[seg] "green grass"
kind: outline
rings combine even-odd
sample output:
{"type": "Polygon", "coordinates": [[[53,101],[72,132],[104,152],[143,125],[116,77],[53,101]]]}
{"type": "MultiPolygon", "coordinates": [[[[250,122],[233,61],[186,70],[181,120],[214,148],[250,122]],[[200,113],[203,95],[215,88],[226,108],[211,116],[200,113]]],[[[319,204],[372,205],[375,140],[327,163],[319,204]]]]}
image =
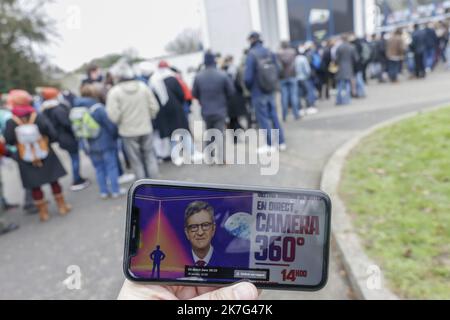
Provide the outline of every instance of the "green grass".
{"type": "Polygon", "coordinates": [[[387,280],[389,288],[403,298],[412,299],[450,299],[450,107],[430,113],[423,114],[378,131],[364,140],[351,154],[343,173],[343,178],[340,188],[340,195],[344,200],[368,255],[380,265],[387,280]]]}

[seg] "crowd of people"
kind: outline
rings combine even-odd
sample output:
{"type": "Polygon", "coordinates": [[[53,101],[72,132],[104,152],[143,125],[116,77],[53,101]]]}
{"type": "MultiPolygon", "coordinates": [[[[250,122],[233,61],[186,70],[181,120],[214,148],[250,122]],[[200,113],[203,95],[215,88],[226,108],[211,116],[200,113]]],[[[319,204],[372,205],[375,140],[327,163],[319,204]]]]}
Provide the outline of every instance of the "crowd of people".
{"type": "Polygon", "coordinates": [[[374,35],[369,38],[359,38],[352,34],[346,34],[317,43],[307,42],[296,48],[291,47],[288,42],[283,42],[278,53],[278,59],[282,68],[280,85],[282,98],[283,121],[287,118],[289,107],[292,108],[295,119],[300,119],[304,114],[316,114],[318,110],[315,106],[319,99],[330,99],[330,89],[336,89],[336,106],[351,104],[351,98],[362,98],[366,96],[366,86],[369,79],[375,79],[381,82],[390,81],[394,83],[398,81],[400,74],[404,74],[404,69],[412,77],[423,78],[436,67],[439,61],[448,62],[450,54],[448,47],[449,35],[449,25],[444,21],[440,22],[399,28],[393,31],[374,35]],[[301,107],[303,99],[306,104],[306,108],[301,107]]]}
{"type": "MultiPolygon", "coordinates": [[[[331,97],[335,93],[337,106],[349,105],[353,98],[365,98],[368,80],[399,82],[399,75],[407,71],[411,77],[423,78],[434,69],[440,60],[449,62],[449,29],[445,22],[423,26],[416,25],[410,30],[405,28],[373,36],[369,39],[359,38],[351,34],[344,34],[319,43],[306,42],[294,48],[290,42],[282,42],[278,51],[274,53],[265,46],[259,33],[253,32],[248,36],[249,47],[240,63],[235,64],[232,56],[223,57],[208,50],[191,88],[184,80],[180,72],[166,61],[160,61],[154,73],[137,75],[132,66],[125,62],[117,65],[104,75],[98,66],[90,66],[80,88],[78,96],[70,92],[51,87],[37,88],[34,96],[18,87],[4,96],[0,110],[0,156],[13,158],[17,163],[25,194],[24,209],[31,214],[38,214],[41,221],[46,222],[50,217],[48,204],[41,187],[50,184],[59,213],[64,216],[71,211],[71,207],[65,200],[60,180],[67,173],[53,147],[54,142],[70,157],[72,172],[72,191],[79,191],[89,187],[91,182],[80,173],[80,152],[87,154],[95,170],[100,199],[123,197],[125,191],[120,185],[138,179],[159,177],[159,162],[171,161],[178,166],[183,164],[183,158],[169,157],[175,142],[170,139],[177,129],[190,130],[189,117],[192,101],[197,100],[201,107],[201,114],[207,129],[247,129],[254,125],[258,128],[267,130],[267,144],[257,149],[258,153],[283,151],[287,149],[282,123],[288,121],[290,108],[296,120],[317,113],[320,101],[331,97]],[[276,92],[281,94],[282,121],[277,117],[276,92]],[[161,141],[168,141],[168,152],[162,152],[161,141]],[[271,129],[278,129],[278,137],[271,137],[271,129]]],[[[5,201],[0,175],[0,234],[17,229],[18,225],[8,222],[4,212],[18,207],[5,201]]],[[[194,141],[191,136],[189,142],[193,157],[204,157],[194,147],[194,141]]],[[[224,158],[219,154],[217,165],[224,158]]]]}

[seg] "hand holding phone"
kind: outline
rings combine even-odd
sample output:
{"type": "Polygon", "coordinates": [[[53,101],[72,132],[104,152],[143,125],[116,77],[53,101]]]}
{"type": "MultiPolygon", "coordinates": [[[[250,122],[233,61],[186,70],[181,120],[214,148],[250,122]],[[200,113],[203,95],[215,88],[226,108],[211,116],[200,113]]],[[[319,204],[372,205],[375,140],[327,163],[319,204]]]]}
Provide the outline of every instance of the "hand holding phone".
{"type": "Polygon", "coordinates": [[[313,291],[321,289],[327,283],[330,233],[331,204],[328,196],[322,192],[292,189],[212,185],[149,180],[143,180],[134,184],[129,191],[124,262],[124,272],[128,280],[161,286],[165,285],[211,287],[226,286],[243,280],[251,282],[261,289],[300,290],[313,291]]]}
{"type": "Polygon", "coordinates": [[[222,288],[204,287],[195,287],[191,286],[187,287],[181,286],[170,286],[148,285],[137,283],[126,280],[122,288],[118,298],[120,300],[182,300],[190,299],[195,300],[255,300],[259,297],[259,293],[254,285],[248,282],[243,282],[227,287],[222,288]]]}

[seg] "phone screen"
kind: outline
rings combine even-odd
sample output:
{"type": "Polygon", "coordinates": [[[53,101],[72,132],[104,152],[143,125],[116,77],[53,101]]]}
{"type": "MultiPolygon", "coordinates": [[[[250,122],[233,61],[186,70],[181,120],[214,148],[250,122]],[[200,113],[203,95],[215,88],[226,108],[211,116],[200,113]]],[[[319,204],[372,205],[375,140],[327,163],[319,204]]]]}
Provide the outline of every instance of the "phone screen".
{"type": "Polygon", "coordinates": [[[328,196],[318,191],[297,191],[238,187],[187,185],[164,182],[140,182],[131,189],[129,196],[127,230],[124,270],[129,279],[136,281],[172,283],[224,285],[243,280],[251,281],[261,288],[317,290],[323,287],[327,280],[331,206],[328,196]]]}

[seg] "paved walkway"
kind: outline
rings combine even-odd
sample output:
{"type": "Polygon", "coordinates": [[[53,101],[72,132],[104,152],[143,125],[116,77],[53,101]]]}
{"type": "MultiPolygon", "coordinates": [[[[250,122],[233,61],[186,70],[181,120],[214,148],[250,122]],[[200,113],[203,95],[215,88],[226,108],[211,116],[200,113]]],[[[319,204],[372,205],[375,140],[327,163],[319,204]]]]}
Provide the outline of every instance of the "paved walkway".
{"type": "MultiPolygon", "coordinates": [[[[68,199],[76,208],[67,218],[60,218],[55,213],[49,223],[40,224],[37,217],[24,216],[19,212],[10,214],[22,224],[19,230],[0,238],[0,299],[39,299],[115,299],[123,281],[122,260],[125,208],[125,199],[106,201],[100,201],[95,186],[79,193],[68,193],[68,199]],[[66,270],[69,265],[78,265],[82,272],[82,290],[68,290],[63,282],[68,276],[66,270]]],[[[401,114],[450,101],[450,73],[438,72],[425,81],[413,80],[394,85],[373,85],[368,88],[369,97],[344,108],[335,108],[332,101],[319,103],[320,113],[299,122],[289,121],[285,126],[289,150],[281,155],[281,167],[277,176],[260,176],[258,166],[229,166],[225,167],[187,166],[179,168],[164,164],[161,169],[163,178],[189,181],[311,188],[319,188],[322,169],[333,152],[345,142],[361,131],[377,123],[401,114]]],[[[352,299],[352,293],[336,251],[332,249],[329,282],[325,289],[317,293],[284,292],[266,291],[262,294],[264,299],[352,299]]],[[[2,167],[7,197],[10,202],[20,202],[22,198],[19,176],[14,163],[2,167]]],[[[94,180],[94,172],[87,160],[83,162],[83,173],[94,180]]],[[[68,155],[61,154],[67,169],[69,164],[68,155]]],[[[63,181],[67,189],[70,179],[66,177],[63,181]]]]}

